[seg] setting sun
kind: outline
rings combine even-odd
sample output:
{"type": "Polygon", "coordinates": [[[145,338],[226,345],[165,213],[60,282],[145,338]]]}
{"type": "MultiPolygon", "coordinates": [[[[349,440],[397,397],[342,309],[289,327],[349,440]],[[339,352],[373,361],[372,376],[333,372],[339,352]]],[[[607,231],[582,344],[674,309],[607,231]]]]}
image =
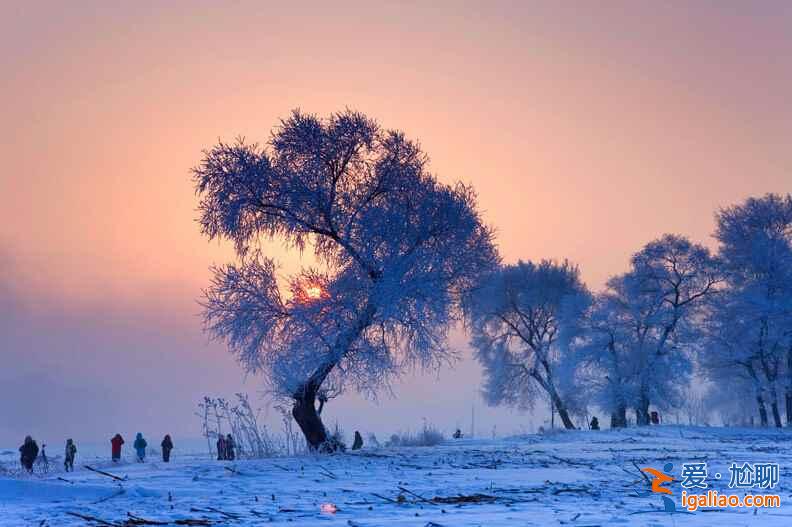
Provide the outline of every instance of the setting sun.
{"type": "Polygon", "coordinates": [[[310,299],[320,299],[323,293],[322,288],[318,285],[311,285],[304,288],[305,296],[310,299]]]}

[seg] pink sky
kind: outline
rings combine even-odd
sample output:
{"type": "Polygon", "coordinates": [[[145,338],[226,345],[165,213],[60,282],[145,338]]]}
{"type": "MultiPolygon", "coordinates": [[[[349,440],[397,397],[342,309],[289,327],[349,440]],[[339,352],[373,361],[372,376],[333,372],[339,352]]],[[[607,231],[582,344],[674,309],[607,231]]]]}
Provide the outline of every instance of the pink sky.
{"type": "MultiPolygon", "coordinates": [[[[441,180],[473,182],[488,222],[496,226],[504,259],[569,258],[578,263],[589,286],[599,288],[608,276],[624,270],[630,253],[663,232],[676,232],[709,244],[714,209],[752,195],[792,191],[792,4],[785,2],[607,2],[553,2],[513,3],[305,3],[236,2],[231,6],[206,2],[112,5],[102,2],[7,3],[0,17],[0,153],[4,162],[0,179],[0,395],[5,401],[0,431],[2,445],[31,431],[55,441],[67,435],[88,439],[120,431],[198,435],[192,407],[204,393],[231,394],[241,386],[243,374],[219,344],[208,345],[200,331],[196,299],[208,279],[207,266],[230,259],[231,249],[204,241],[194,221],[196,202],[188,170],[215,141],[243,135],[252,141],[266,141],[272,126],[293,108],[324,114],[352,106],[420,140],[441,180]]],[[[468,360],[439,377],[409,377],[396,389],[398,398],[375,404],[350,396],[328,408],[348,429],[383,431],[418,426],[424,416],[446,429],[467,423],[478,384],[479,368],[468,360]]],[[[531,422],[529,417],[480,408],[482,430],[512,431],[531,422]]],[[[288,268],[300,263],[273,246],[288,268]]],[[[241,388],[254,393],[258,382],[250,378],[241,388]]]]}

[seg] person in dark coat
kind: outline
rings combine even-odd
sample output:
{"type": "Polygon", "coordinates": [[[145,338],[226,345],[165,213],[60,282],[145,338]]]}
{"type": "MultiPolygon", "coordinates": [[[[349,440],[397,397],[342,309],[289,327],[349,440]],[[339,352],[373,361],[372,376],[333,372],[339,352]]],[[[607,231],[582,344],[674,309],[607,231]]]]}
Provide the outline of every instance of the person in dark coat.
{"type": "Polygon", "coordinates": [[[22,465],[29,473],[33,473],[33,466],[35,461],[38,456],[39,450],[37,443],[33,440],[31,436],[26,436],[23,445],[19,447],[20,457],[20,461],[22,465]]]}
{"type": "Polygon", "coordinates": [[[226,452],[226,459],[230,460],[234,460],[236,455],[235,450],[236,447],[235,442],[231,434],[227,434],[225,442],[226,452]]]}
{"type": "Polygon", "coordinates": [[[590,424],[590,429],[593,430],[600,430],[599,424],[598,420],[596,416],[593,416],[591,421],[590,424]]]}
{"type": "Polygon", "coordinates": [[[363,439],[359,431],[356,430],[354,434],[354,441],[352,446],[352,450],[358,450],[362,448],[363,444],[363,439]]]}
{"type": "Polygon", "coordinates": [[[650,419],[652,424],[654,425],[658,425],[660,424],[660,420],[659,413],[656,411],[652,411],[650,415],[650,419]]]}
{"type": "Polygon", "coordinates": [[[216,443],[218,460],[223,460],[227,459],[227,453],[225,437],[221,434],[220,434],[216,443]]]}
{"type": "Polygon", "coordinates": [[[74,469],[74,462],[77,450],[76,446],[72,438],[68,439],[67,440],[65,448],[64,466],[66,472],[73,471],[74,469]]]}
{"type": "Polygon", "coordinates": [[[118,462],[121,457],[121,452],[122,446],[125,442],[122,436],[118,433],[111,439],[112,453],[112,458],[113,462],[118,462]]]}
{"type": "Polygon", "coordinates": [[[167,463],[169,462],[171,450],[173,449],[173,444],[170,435],[166,434],[163,439],[161,443],[162,452],[162,456],[163,462],[167,463]]]}
{"type": "Polygon", "coordinates": [[[138,432],[136,436],[133,446],[135,448],[136,452],[137,461],[141,463],[145,461],[146,449],[147,445],[147,441],[143,438],[142,433],[138,432]]]}

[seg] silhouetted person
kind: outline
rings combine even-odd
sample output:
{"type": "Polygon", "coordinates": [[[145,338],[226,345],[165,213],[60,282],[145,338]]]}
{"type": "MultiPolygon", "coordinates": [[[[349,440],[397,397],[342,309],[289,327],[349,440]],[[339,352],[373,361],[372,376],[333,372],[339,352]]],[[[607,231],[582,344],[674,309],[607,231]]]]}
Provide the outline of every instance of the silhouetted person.
{"type": "Polygon", "coordinates": [[[590,429],[593,430],[600,430],[599,424],[598,420],[596,416],[593,416],[590,423],[590,429]]]}
{"type": "Polygon", "coordinates": [[[77,450],[76,446],[72,438],[66,440],[65,448],[64,467],[67,472],[74,470],[74,463],[77,450]]]}
{"type": "Polygon", "coordinates": [[[352,446],[352,450],[358,450],[362,448],[363,444],[363,439],[359,431],[356,430],[354,434],[354,441],[352,446]]]}
{"type": "Polygon", "coordinates": [[[452,437],[455,439],[461,439],[463,434],[459,428],[457,428],[454,433],[452,437]]]}
{"type": "Polygon", "coordinates": [[[161,443],[162,452],[162,456],[163,462],[167,463],[169,462],[171,450],[173,449],[173,444],[170,435],[166,434],[163,439],[161,443]]]}
{"type": "Polygon", "coordinates": [[[133,446],[136,451],[137,461],[142,463],[145,459],[147,443],[140,432],[136,436],[133,446]]]}
{"type": "Polygon", "coordinates": [[[230,460],[234,460],[236,455],[235,449],[236,445],[234,440],[231,434],[227,434],[225,442],[226,450],[226,459],[230,460]]]}
{"type": "Polygon", "coordinates": [[[121,459],[121,454],[122,446],[125,442],[122,436],[117,433],[111,440],[111,444],[112,458],[113,462],[117,462],[121,459]]]}
{"type": "Polygon", "coordinates": [[[31,436],[26,436],[23,445],[19,447],[21,465],[31,474],[33,471],[33,465],[39,453],[39,448],[36,442],[32,438],[31,436]]]}
{"type": "Polygon", "coordinates": [[[216,443],[218,460],[227,460],[227,453],[225,436],[220,434],[216,443]]]}
{"type": "Polygon", "coordinates": [[[659,425],[660,424],[660,420],[659,415],[657,411],[652,411],[650,415],[651,417],[651,423],[655,425],[659,425]]]}

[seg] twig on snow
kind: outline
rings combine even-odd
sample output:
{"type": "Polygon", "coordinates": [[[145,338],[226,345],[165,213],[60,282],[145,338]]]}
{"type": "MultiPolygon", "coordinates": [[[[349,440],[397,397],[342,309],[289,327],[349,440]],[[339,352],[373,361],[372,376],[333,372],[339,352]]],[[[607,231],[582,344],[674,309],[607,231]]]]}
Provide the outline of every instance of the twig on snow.
{"type": "Polygon", "coordinates": [[[421,501],[429,504],[436,505],[438,505],[436,503],[414,492],[410,491],[410,490],[400,486],[396,487],[401,491],[409,494],[417,498],[421,501]]]}
{"type": "Polygon", "coordinates": [[[65,514],[79,518],[83,520],[98,523],[110,527],[123,527],[119,524],[113,523],[94,516],[86,515],[74,512],[66,511],[65,514]]]}
{"type": "Polygon", "coordinates": [[[115,492],[96,501],[92,503],[95,504],[99,504],[119,496],[125,494],[125,491],[126,492],[124,488],[120,488],[115,492]]]}
{"type": "Polygon", "coordinates": [[[84,468],[97,473],[111,478],[115,480],[123,482],[128,480],[126,476],[122,478],[122,477],[117,476],[108,472],[102,471],[88,465],[84,465],[84,468]]]}

